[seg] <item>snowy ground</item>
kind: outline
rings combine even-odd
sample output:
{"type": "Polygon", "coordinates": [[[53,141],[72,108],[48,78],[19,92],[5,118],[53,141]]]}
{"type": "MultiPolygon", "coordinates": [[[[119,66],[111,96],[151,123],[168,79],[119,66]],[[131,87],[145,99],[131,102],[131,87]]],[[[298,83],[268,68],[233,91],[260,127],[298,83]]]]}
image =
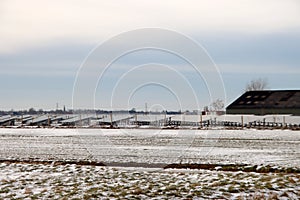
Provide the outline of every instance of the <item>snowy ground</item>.
{"type": "Polygon", "coordinates": [[[159,169],[153,168],[103,167],[88,165],[58,165],[18,162],[21,160],[58,161],[86,160],[100,162],[107,164],[118,163],[125,166],[129,163],[133,165],[140,163],[148,164],[193,163],[232,164],[265,165],[271,165],[275,167],[300,167],[300,132],[287,130],[184,130],[110,130],[88,129],[0,129],[0,160],[13,160],[17,162],[0,162],[0,199],[24,199],[28,198],[45,199],[89,199],[93,198],[110,199],[118,198],[155,199],[205,199],[209,198],[228,199],[300,199],[300,173],[272,173],[234,172],[199,170],[159,169]]]}
{"type": "Polygon", "coordinates": [[[287,167],[300,167],[300,131],[280,130],[133,130],[129,129],[125,130],[77,129],[0,129],[0,159],[5,159],[22,160],[26,159],[45,160],[91,160],[99,162],[103,162],[108,165],[113,162],[126,163],[147,163],[149,164],[158,163],[168,164],[173,163],[215,163],[222,164],[231,163],[240,164],[273,165],[287,167]]]}
{"type": "Polygon", "coordinates": [[[30,164],[0,163],[0,199],[89,199],[125,199],[206,199],[210,198],[217,199],[300,199],[300,174],[295,174],[267,173],[263,174],[240,172],[229,172],[198,170],[166,170],[134,168],[118,168],[91,166],[69,165],[62,165],[54,166],[47,164],[30,164]]]}

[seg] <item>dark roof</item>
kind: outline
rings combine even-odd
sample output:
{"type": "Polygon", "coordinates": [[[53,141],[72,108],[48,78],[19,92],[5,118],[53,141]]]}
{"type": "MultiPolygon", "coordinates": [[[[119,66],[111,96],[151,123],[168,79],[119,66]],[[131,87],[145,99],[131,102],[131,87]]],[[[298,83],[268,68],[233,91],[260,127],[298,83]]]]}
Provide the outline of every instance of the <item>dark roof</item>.
{"type": "Polygon", "coordinates": [[[227,109],[241,109],[245,108],[249,109],[264,108],[280,109],[295,108],[300,108],[300,90],[265,90],[261,91],[250,91],[246,92],[236,100],[227,107],[227,109]]]}

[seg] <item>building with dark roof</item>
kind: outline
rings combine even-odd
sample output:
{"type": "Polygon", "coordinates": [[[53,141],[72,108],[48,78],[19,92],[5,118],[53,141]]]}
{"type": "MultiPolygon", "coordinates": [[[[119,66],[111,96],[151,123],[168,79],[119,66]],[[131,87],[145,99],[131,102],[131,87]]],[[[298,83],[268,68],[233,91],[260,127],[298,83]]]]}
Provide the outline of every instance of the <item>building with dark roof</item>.
{"type": "Polygon", "coordinates": [[[264,90],[262,91],[250,91],[246,92],[232,103],[226,108],[226,114],[253,114],[257,115],[276,114],[283,114],[300,115],[300,90],[264,90]]]}

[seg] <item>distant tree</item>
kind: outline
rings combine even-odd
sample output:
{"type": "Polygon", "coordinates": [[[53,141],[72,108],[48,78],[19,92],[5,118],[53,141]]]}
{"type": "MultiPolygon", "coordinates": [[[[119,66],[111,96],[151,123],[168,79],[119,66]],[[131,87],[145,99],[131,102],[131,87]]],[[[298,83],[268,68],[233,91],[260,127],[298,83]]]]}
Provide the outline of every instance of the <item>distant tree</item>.
{"type": "Polygon", "coordinates": [[[211,111],[222,111],[224,107],[224,101],[220,99],[217,99],[211,103],[210,108],[211,106],[211,111]]]}
{"type": "Polygon", "coordinates": [[[268,86],[268,81],[266,79],[258,78],[259,79],[254,79],[249,82],[246,86],[245,91],[250,91],[265,90],[268,86]]]}
{"type": "Polygon", "coordinates": [[[130,115],[131,114],[136,113],[136,108],[131,108],[133,109],[129,110],[130,115]]]}
{"type": "Polygon", "coordinates": [[[34,108],[30,108],[28,111],[29,114],[36,114],[37,113],[35,109],[34,108]]]}
{"type": "Polygon", "coordinates": [[[205,112],[209,112],[209,107],[208,106],[204,106],[203,111],[205,112]]]}

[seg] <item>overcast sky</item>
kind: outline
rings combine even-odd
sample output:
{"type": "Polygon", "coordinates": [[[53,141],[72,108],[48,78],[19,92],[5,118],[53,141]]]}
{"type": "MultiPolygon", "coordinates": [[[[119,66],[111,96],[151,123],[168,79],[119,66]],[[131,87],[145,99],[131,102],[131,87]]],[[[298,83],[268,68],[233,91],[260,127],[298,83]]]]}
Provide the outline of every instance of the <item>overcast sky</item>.
{"type": "MultiPolygon", "coordinates": [[[[300,2],[296,0],[261,0],[193,1],[155,1],[134,0],[130,1],[58,0],[49,1],[35,0],[20,1],[14,0],[1,0],[0,5],[0,78],[1,90],[0,109],[27,109],[31,107],[47,109],[55,109],[57,102],[61,108],[65,104],[69,109],[72,105],[72,93],[77,71],[91,52],[100,44],[121,33],[141,28],[153,27],[172,30],[188,36],[200,44],[206,51],[218,68],[223,79],[227,97],[225,101],[229,103],[239,96],[244,90],[246,83],[255,78],[267,78],[270,89],[299,89],[300,81],[300,2]]],[[[186,64],[179,59],[164,53],[158,53],[154,51],[145,51],[130,55],[118,61],[113,69],[106,74],[103,91],[96,91],[96,108],[110,108],[110,101],[107,95],[115,86],[125,69],[154,62],[162,65],[148,67],[149,74],[142,70],[137,70],[125,79],[122,84],[135,84],[134,80],[152,76],[178,83],[178,89],[182,85],[179,80],[188,80],[194,89],[200,105],[196,105],[190,99],[188,94],[182,94],[179,100],[180,109],[196,109],[210,103],[209,93],[206,89],[204,81],[196,77],[188,70],[186,64]],[[174,67],[185,79],[181,79],[162,72],[165,65],[174,67]]],[[[142,110],[146,101],[151,109],[171,109],[178,110],[178,100],[168,87],[164,88],[154,84],[146,86],[135,91],[122,91],[126,93],[132,93],[131,99],[123,99],[120,89],[114,100],[114,108],[118,109],[135,107],[142,110]]]]}

